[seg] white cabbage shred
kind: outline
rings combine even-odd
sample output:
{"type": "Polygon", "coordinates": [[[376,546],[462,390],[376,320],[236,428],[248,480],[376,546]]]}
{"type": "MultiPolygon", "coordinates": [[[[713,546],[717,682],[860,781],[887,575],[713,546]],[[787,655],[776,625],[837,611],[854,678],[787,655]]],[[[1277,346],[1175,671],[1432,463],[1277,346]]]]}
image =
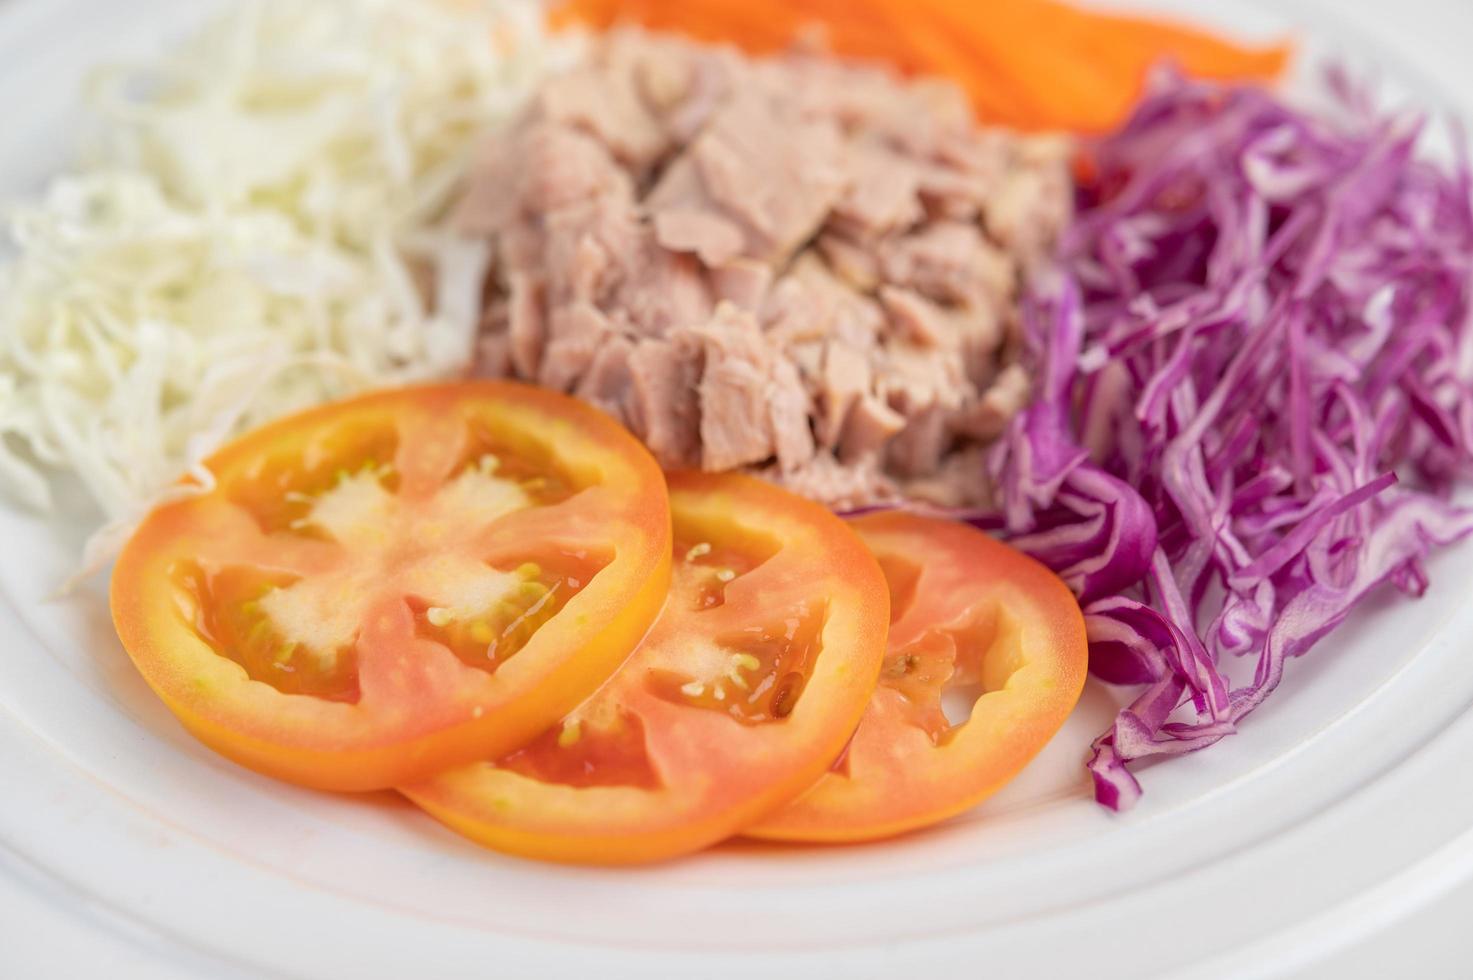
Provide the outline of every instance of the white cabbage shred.
{"type": "Polygon", "coordinates": [[[0,275],[0,488],[32,508],[49,509],[56,472],[75,473],[112,524],[90,550],[104,553],[150,506],[179,490],[175,481],[231,434],[275,416],[363,388],[444,376],[464,369],[471,353],[487,256],[481,244],[456,238],[438,224],[485,131],[510,117],[545,73],[571,57],[563,42],[544,35],[538,5],[530,0],[258,0],[238,4],[188,42],[153,64],[104,70],[89,90],[99,129],[83,168],[55,181],[41,200],[15,210],[9,224],[18,256],[0,275]]]}

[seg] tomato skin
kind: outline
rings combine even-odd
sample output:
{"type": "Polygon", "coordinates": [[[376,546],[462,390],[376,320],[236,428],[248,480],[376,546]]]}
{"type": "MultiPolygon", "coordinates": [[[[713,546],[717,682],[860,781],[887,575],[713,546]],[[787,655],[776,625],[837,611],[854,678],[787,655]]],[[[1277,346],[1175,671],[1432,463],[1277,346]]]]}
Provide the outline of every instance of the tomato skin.
{"type": "MultiPolygon", "coordinates": [[[[577,543],[593,539],[614,557],[524,647],[492,673],[465,665],[445,648],[416,634],[414,612],[398,595],[366,600],[357,646],[363,691],[355,703],[284,692],[249,676],[240,664],[218,652],[192,628],[172,579],[179,564],[203,553],[268,569],[290,565],[307,578],[324,560],[324,545],[261,532],[217,491],[161,507],[148,517],[124,549],[112,573],[111,608],[117,633],[146,681],[192,734],[228,759],[270,776],[319,789],[354,791],[385,789],[482,756],[514,748],[581,701],[621,663],[657,615],[668,587],[670,526],[662,473],[640,444],[609,417],[574,399],[528,386],[497,382],[469,382],[385,391],[318,408],[272,423],[228,445],[206,463],[223,488],[262,469],[262,459],[305,454],[326,426],[388,427],[401,436],[402,454],[425,464],[406,472],[401,491],[413,503],[436,486],[425,472],[445,467],[465,419],[491,420],[529,445],[536,441],[589,485],[562,504],[513,512],[506,519],[577,543]]],[[[471,535],[453,523],[427,531],[442,535],[450,548],[471,535]]],[[[408,541],[433,555],[435,540],[408,541]]]]}
{"type": "Polygon", "coordinates": [[[1058,730],[1079,699],[1087,671],[1087,642],[1082,612],[1063,581],[1038,562],[966,525],[899,512],[882,512],[850,521],[888,572],[896,610],[883,677],[841,761],[846,772],[829,771],[798,799],[745,831],[747,836],[769,840],[838,843],[884,838],[938,822],[979,804],[1018,774],[1058,730]],[[1002,664],[990,654],[982,669],[988,691],[975,702],[970,719],[938,740],[917,724],[917,702],[906,693],[898,659],[908,650],[920,661],[937,630],[963,624],[977,603],[996,603],[1005,640],[1016,643],[1016,659],[1002,664]],[[920,575],[908,583],[890,569],[908,565],[920,575]]]}
{"type": "Polygon", "coordinates": [[[727,837],[799,793],[824,771],[852,733],[873,690],[884,646],[889,605],[884,576],[857,536],[826,509],[753,478],[736,474],[680,473],[669,477],[677,541],[698,527],[720,546],[718,526],[736,516],[748,527],[783,542],[780,552],[727,586],[725,606],[710,612],[682,613],[681,571],[664,613],[623,668],[579,712],[622,712],[641,720],[650,776],[637,784],[579,786],[541,780],[494,763],[473,764],[401,790],[416,803],[451,828],[485,846],[516,855],[559,862],[613,865],[652,862],[695,851],[727,837]],[[691,648],[728,627],[737,630],[780,612],[791,597],[826,601],[820,651],[804,686],[781,721],[745,725],[726,714],[651,693],[650,678],[672,662],[667,651],[691,648]],[[719,631],[702,619],[729,610],[719,631]]]}

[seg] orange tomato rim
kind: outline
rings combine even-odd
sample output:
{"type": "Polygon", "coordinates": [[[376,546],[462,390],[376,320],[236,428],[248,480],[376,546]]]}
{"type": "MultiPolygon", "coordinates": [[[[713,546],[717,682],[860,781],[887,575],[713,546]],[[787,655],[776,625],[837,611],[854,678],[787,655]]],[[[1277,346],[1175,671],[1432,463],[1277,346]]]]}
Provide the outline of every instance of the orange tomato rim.
{"type": "MultiPolygon", "coordinates": [[[[944,742],[935,745],[903,729],[909,704],[883,680],[847,751],[846,764],[861,769],[857,775],[828,772],[792,804],[744,831],[747,836],[774,841],[841,843],[880,839],[933,824],[975,807],[1015,777],[1056,733],[1079,700],[1087,670],[1087,640],[1081,611],[1066,585],[1039,562],[971,527],[953,522],[896,511],[865,515],[851,521],[882,564],[895,557],[920,569],[914,589],[971,588],[980,601],[995,602],[1016,634],[1019,663],[1004,665],[1005,681],[979,696],[966,722],[950,729],[944,742]]],[[[928,598],[924,595],[896,605],[886,671],[892,670],[897,649],[922,638],[925,630],[941,624],[908,621],[928,598]]],[[[947,603],[928,597],[939,609],[947,603]]]]}
{"type": "Polygon", "coordinates": [[[320,407],[264,425],[220,450],[204,464],[220,481],[215,491],[160,507],[145,519],[114,567],[110,601],[119,637],[149,684],[190,731],[222,754],[266,774],[320,788],[357,790],[383,788],[517,744],[578,703],[618,665],[655,618],[668,585],[670,518],[662,474],[643,446],[613,420],[587,404],[543,389],[507,382],[475,381],[387,390],[320,407]],[[190,515],[264,457],[281,456],[281,446],[302,448],[315,433],[339,423],[387,423],[407,445],[406,425],[465,422],[474,409],[515,428],[514,439],[532,440],[581,478],[600,508],[610,560],[563,609],[580,624],[559,637],[539,629],[520,652],[492,674],[472,673],[453,704],[439,704],[440,715],[421,725],[400,710],[399,724],[365,717],[360,706],[282,692],[244,676],[244,668],[205,643],[181,614],[177,590],[167,586],[173,564],[193,558],[180,531],[190,515]]]}
{"type": "MultiPolygon", "coordinates": [[[[720,525],[731,520],[782,542],[784,569],[736,577],[727,584],[726,602],[742,616],[783,607],[780,595],[821,594],[828,610],[822,625],[822,650],[792,711],[777,725],[743,726],[725,716],[653,695],[647,685],[655,657],[643,646],[588,704],[617,705],[643,719],[643,738],[660,774],[659,785],[571,787],[488,765],[474,765],[403,790],[412,800],[459,833],[498,850],[541,859],[607,864],[649,862],[693,851],[721,840],[805,790],[840,752],[865,709],[879,669],[888,619],[889,595],[882,573],[855,533],[823,507],[751,477],[735,474],[678,473],[668,476],[678,539],[721,539],[720,525]],[[777,589],[779,581],[803,592],[777,589]]],[[[645,642],[655,645],[694,642],[690,630],[702,630],[701,611],[685,617],[668,607],[645,642]]],[[[673,586],[672,603],[688,594],[673,586]]]]}

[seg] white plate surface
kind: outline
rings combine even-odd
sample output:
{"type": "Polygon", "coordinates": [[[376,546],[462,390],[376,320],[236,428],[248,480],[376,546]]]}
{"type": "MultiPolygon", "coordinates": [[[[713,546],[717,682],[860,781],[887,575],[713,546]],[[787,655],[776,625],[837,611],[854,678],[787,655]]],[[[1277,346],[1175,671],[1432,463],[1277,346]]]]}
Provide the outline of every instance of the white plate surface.
{"type": "MultiPolygon", "coordinates": [[[[82,506],[51,522],[0,510],[0,976],[68,975],[106,954],[116,976],[630,976],[667,977],[866,976],[921,969],[935,976],[1274,976],[1305,967],[1408,915],[1473,872],[1473,769],[1459,762],[1473,746],[1472,546],[1433,561],[1433,590],[1418,603],[1384,599],[1292,667],[1281,692],[1236,735],[1209,752],[1145,771],[1146,800],[1127,817],[1112,817],[1091,804],[1081,762],[1090,737],[1107,722],[1122,695],[1092,683],[1072,723],[1017,783],[976,812],[930,832],[873,847],[830,849],[731,846],[657,869],[611,871],[550,867],[501,857],[466,844],[390,794],[351,800],[293,789],[233,767],[192,741],[143,685],[112,634],[100,583],[63,602],[47,598],[69,570],[87,519],[82,506]]],[[[27,192],[70,157],[77,133],[76,91],[88,65],[153,50],[219,0],[9,0],[0,9],[0,195],[27,192]]],[[[1250,0],[1205,4],[1162,4],[1253,33],[1271,33],[1297,22],[1250,0]]],[[[1399,85],[1440,102],[1436,67],[1388,69],[1399,85]]],[[[1366,42],[1313,17],[1315,37],[1362,57],[1366,42]]]]}

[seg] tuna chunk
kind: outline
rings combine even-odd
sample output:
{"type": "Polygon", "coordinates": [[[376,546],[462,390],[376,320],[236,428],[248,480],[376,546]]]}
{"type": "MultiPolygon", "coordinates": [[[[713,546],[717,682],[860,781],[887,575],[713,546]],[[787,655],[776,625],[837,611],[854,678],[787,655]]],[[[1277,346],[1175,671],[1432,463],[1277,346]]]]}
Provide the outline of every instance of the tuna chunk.
{"type": "Polygon", "coordinates": [[[840,444],[839,459],[849,462],[871,457],[879,457],[891,439],[906,428],[906,417],[883,403],[875,396],[866,394],[857,401],[846,415],[840,444]]]}
{"type": "Polygon", "coordinates": [[[1018,141],[1011,147],[1014,163],[999,180],[996,189],[982,204],[987,231],[1002,245],[1012,249],[1026,260],[1036,260],[1047,255],[1071,218],[1072,208],[1067,163],[1071,149],[1067,143],[1055,138],[1039,137],[1018,141]]]}
{"type": "Polygon", "coordinates": [[[916,346],[929,348],[954,347],[959,343],[958,331],[948,312],[911,289],[887,285],[880,290],[880,299],[889,319],[889,323],[898,336],[916,346]]]}
{"type": "Polygon", "coordinates": [[[1016,290],[1017,268],[1013,260],[997,246],[989,243],[976,225],[945,221],[926,226],[912,234],[888,241],[880,247],[880,260],[886,281],[911,288],[931,299],[944,303],[1008,303],[1016,290]]]}
{"type": "Polygon", "coordinates": [[[844,190],[846,177],[841,164],[842,141],[832,120],[802,118],[780,99],[746,90],[727,102],[682,155],[670,165],[645,202],[658,223],[666,214],[708,213],[742,230],[742,256],[781,265],[816,232],[844,190]]]}
{"type": "Polygon", "coordinates": [[[822,373],[818,435],[825,448],[831,449],[837,445],[844,430],[847,417],[857,402],[871,391],[872,373],[868,358],[865,353],[850,345],[833,341],[826,346],[822,373]]]}
{"type": "Polygon", "coordinates": [[[467,234],[503,235],[518,218],[533,218],[601,198],[633,200],[633,183],[629,174],[620,168],[604,145],[583,132],[540,121],[527,122],[513,141],[492,141],[483,156],[477,176],[458,205],[454,223],[467,234]]]}
{"type": "Polygon", "coordinates": [[[714,303],[700,263],[692,257],[659,249],[652,236],[647,234],[642,247],[636,254],[615,296],[612,304],[622,321],[643,336],[658,336],[702,322],[710,316],[714,303]]]}
{"type": "Polygon", "coordinates": [[[530,378],[537,375],[546,338],[544,320],[543,283],[530,273],[518,272],[510,276],[508,310],[509,355],[513,366],[519,375],[530,378]]]}
{"type": "Polygon", "coordinates": [[[633,387],[629,421],[635,433],[643,439],[657,459],[667,468],[681,468],[700,464],[703,440],[702,409],[696,390],[703,373],[703,345],[699,337],[682,331],[668,338],[648,339],[637,344],[628,360],[633,387]]]}
{"type": "Polygon", "coordinates": [[[905,478],[923,477],[937,471],[951,443],[952,435],[948,425],[949,413],[939,401],[928,406],[922,411],[909,418],[905,427],[890,440],[886,447],[890,470],[905,478]]]}
{"type": "Polygon", "coordinates": [[[795,470],[813,458],[815,446],[810,415],[811,405],[798,370],[786,357],[778,356],[772,366],[766,400],[774,450],[780,470],[786,472],[795,470]]]}
{"type": "Polygon", "coordinates": [[[959,412],[953,421],[954,429],[975,440],[990,441],[1001,435],[1012,418],[1026,406],[1030,388],[1027,372],[1019,364],[1014,364],[1001,371],[994,384],[985,391],[979,399],[959,412]]]}
{"type": "Polygon", "coordinates": [[[477,343],[474,362],[472,366],[472,373],[483,377],[504,377],[512,374],[509,349],[509,336],[503,331],[482,334],[477,343]]]}
{"type": "Polygon", "coordinates": [[[774,456],[775,450],[770,396],[773,389],[774,365],[781,355],[770,347],[753,317],[729,304],[722,304],[712,321],[698,331],[704,346],[705,369],[699,385],[701,454],[700,465],[706,470],[724,470],[762,462],[774,456]]]}
{"type": "Polygon", "coordinates": [[[872,248],[837,233],[827,232],[818,238],[817,245],[819,252],[835,275],[856,291],[863,294],[873,293],[882,283],[879,261],[872,248]]]}
{"type": "Polygon", "coordinates": [[[670,209],[657,212],[654,217],[657,242],[671,251],[694,253],[705,265],[714,267],[727,264],[740,255],[746,243],[742,229],[737,224],[707,210],[695,209],[688,210],[670,209]]]}
{"type": "Polygon", "coordinates": [[[613,334],[598,348],[590,365],[573,390],[576,395],[594,404],[614,417],[628,419],[633,414],[629,406],[635,387],[632,364],[635,347],[627,338],[613,334]]]}
{"type": "Polygon", "coordinates": [[[570,390],[585,376],[599,350],[614,336],[613,328],[606,317],[591,303],[580,301],[554,309],[550,312],[549,338],[537,377],[539,384],[560,390],[570,390]]]}
{"type": "Polygon", "coordinates": [[[815,339],[836,338],[863,350],[873,346],[884,327],[884,315],[873,297],[858,292],[838,278],[817,253],[805,252],[793,262],[790,273],[779,281],[770,295],[764,318],[767,332],[784,343],[815,339]]]}
{"type": "Polygon", "coordinates": [[[627,71],[608,71],[593,63],[549,82],[538,97],[545,116],[551,122],[588,132],[607,148],[617,160],[637,171],[647,170],[666,152],[667,141],[663,128],[642,99],[634,73],[627,71]]]}
{"type": "Polygon", "coordinates": [[[921,169],[914,160],[883,144],[856,146],[848,163],[849,185],[847,191],[836,204],[828,223],[829,227],[861,240],[869,239],[912,226],[924,217],[919,191],[921,169]]]}
{"type": "Polygon", "coordinates": [[[773,270],[769,265],[752,260],[737,259],[710,269],[709,275],[717,300],[729,302],[740,309],[756,315],[763,310],[773,279],[773,270]]]}
{"type": "Polygon", "coordinates": [[[922,477],[901,482],[900,488],[904,496],[942,508],[964,508],[988,510],[994,507],[994,502],[987,490],[987,476],[986,449],[980,444],[972,444],[948,454],[936,470],[922,477]]]}

